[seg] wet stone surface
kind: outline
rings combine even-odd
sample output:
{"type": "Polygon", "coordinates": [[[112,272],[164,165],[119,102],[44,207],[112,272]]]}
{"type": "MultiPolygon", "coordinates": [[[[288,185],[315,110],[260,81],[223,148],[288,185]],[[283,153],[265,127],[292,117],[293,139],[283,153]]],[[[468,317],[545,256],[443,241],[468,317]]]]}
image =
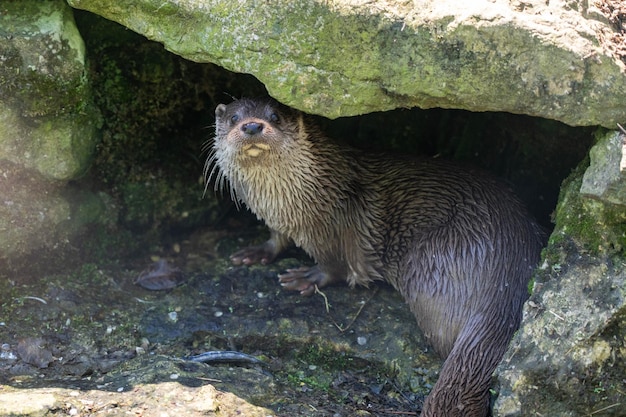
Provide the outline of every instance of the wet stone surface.
{"type": "Polygon", "coordinates": [[[308,298],[280,289],[276,273],[311,261],[296,250],[270,266],[232,267],[227,255],[238,247],[262,241],[262,230],[241,238],[224,231],[204,230],[172,244],[158,246],[143,258],[111,260],[101,264],[90,263],[64,274],[31,278],[3,277],[0,286],[0,411],[10,415],[11,396],[25,392],[53,399],[52,403],[18,415],[44,415],[54,409],[61,415],[111,415],[114,402],[120,415],[134,410],[122,394],[136,391],[136,401],[142,411],[135,415],[152,415],[158,411],[190,415],[226,415],[227,410],[251,407],[244,415],[257,415],[302,416],[394,415],[399,411],[418,416],[423,398],[435,382],[441,362],[427,346],[407,306],[398,294],[384,284],[370,288],[330,287],[308,298]],[[153,292],[134,283],[144,270],[153,271],[160,260],[166,260],[169,268],[177,268],[176,287],[153,292]],[[261,359],[264,364],[190,362],[181,358],[215,350],[243,352],[261,359]],[[197,391],[208,386],[220,395],[231,395],[239,400],[236,405],[220,403],[218,412],[206,405],[196,406],[197,391]],[[169,409],[154,392],[167,383],[194,399],[181,402],[190,409],[169,409]],[[84,401],[66,402],[75,397],[81,397],[84,401]],[[72,407],[57,406],[64,401],[72,407]]]}

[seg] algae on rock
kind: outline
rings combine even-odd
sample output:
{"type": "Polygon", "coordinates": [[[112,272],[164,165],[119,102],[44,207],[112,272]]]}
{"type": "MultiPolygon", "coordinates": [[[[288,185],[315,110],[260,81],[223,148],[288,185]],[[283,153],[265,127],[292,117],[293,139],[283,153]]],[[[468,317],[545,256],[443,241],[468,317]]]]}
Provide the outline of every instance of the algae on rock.
{"type": "Polygon", "coordinates": [[[110,0],[67,0],[71,6],[101,15],[163,44],[169,50],[190,60],[215,63],[232,71],[252,74],[265,84],[270,94],[283,103],[307,112],[334,118],[402,107],[455,108],[477,111],[504,111],[554,119],[573,125],[601,125],[611,128],[626,117],[626,64],[603,43],[615,29],[597,8],[581,1],[513,2],[506,0],[460,2],[456,0],[425,0],[414,2],[381,0],[369,2],[346,0],[327,2],[313,0],[250,2],[243,8],[239,3],[220,0],[201,2],[193,0],[136,0],[129,2],[110,0]]]}

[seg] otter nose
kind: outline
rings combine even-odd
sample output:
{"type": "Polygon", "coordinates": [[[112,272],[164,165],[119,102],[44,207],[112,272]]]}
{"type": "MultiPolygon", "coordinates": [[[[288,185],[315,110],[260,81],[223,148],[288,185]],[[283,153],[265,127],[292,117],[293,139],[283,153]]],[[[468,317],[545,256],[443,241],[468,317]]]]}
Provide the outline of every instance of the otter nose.
{"type": "Polygon", "coordinates": [[[250,135],[254,135],[259,133],[263,131],[264,126],[262,123],[254,122],[250,122],[243,125],[242,124],[241,130],[246,134],[250,135]]]}

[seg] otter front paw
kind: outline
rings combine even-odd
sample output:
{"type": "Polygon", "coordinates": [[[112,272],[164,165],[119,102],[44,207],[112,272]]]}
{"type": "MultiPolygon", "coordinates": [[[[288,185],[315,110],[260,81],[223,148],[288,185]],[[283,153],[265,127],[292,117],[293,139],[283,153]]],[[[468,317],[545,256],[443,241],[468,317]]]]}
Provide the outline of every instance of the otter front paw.
{"type": "Polygon", "coordinates": [[[289,269],[284,273],[278,275],[279,281],[282,287],[288,290],[300,292],[301,295],[308,296],[312,295],[315,291],[316,286],[321,288],[327,285],[332,281],[327,274],[320,270],[318,266],[312,267],[301,267],[293,269],[289,269]]]}
{"type": "Polygon", "coordinates": [[[269,244],[266,242],[265,244],[245,248],[234,253],[230,257],[231,262],[235,265],[250,265],[260,263],[264,265],[272,262],[277,256],[274,245],[269,244]]]}

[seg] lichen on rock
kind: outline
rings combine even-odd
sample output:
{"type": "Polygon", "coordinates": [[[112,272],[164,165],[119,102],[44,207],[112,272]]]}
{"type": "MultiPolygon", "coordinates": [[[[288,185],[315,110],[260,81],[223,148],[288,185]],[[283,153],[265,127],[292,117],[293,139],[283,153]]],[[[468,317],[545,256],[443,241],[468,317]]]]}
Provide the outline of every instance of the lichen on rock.
{"type": "Polygon", "coordinates": [[[460,2],[454,0],[407,2],[382,0],[364,3],[350,0],[323,2],[313,0],[254,2],[242,7],[237,3],[221,1],[199,2],[192,0],[138,0],[131,2],[92,0],[68,0],[73,7],[88,10],[119,23],[165,45],[168,50],[194,61],[215,63],[233,71],[253,74],[266,85],[269,92],[281,102],[308,112],[334,118],[402,107],[433,107],[458,108],[476,111],[502,111],[550,118],[574,125],[601,125],[611,128],[626,116],[626,64],[602,43],[614,28],[596,7],[580,1],[520,2],[507,0],[460,2]]]}

